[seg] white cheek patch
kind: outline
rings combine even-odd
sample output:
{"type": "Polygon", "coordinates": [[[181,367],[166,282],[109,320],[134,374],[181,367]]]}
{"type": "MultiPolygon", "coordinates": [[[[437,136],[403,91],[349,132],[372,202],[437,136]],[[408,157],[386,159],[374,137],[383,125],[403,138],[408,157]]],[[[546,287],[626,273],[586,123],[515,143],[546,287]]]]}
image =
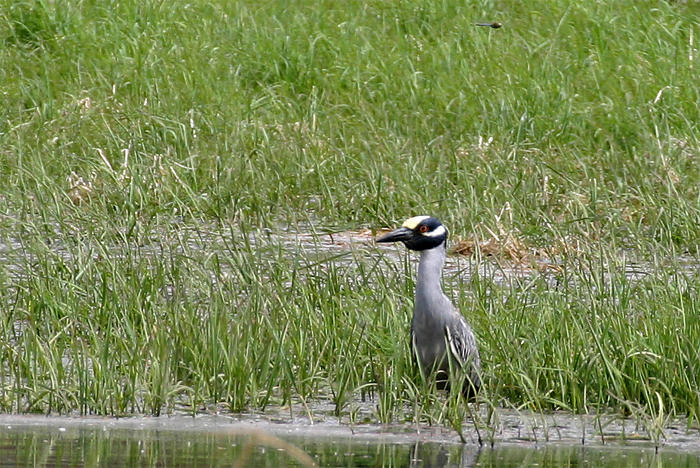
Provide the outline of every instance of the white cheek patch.
{"type": "Polygon", "coordinates": [[[442,224],[432,231],[423,233],[421,234],[428,237],[438,237],[442,236],[446,233],[446,229],[442,224]]]}
{"type": "Polygon", "coordinates": [[[422,215],[424,216],[416,216],[408,219],[403,223],[402,227],[404,227],[412,230],[416,228],[422,221],[429,218],[429,216],[428,216],[422,215]]]}

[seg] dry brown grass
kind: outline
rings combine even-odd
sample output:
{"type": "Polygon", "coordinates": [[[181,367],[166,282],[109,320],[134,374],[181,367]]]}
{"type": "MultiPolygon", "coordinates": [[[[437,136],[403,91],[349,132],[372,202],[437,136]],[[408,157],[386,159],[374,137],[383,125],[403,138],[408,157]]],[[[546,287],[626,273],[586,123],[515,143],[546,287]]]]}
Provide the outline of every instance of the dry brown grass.
{"type": "Polygon", "coordinates": [[[473,234],[464,239],[458,240],[450,252],[454,254],[469,256],[478,255],[485,257],[491,257],[500,263],[504,262],[516,267],[533,269],[545,272],[561,272],[561,266],[556,263],[556,256],[577,247],[562,240],[555,246],[543,248],[539,248],[529,245],[527,241],[521,237],[519,232],[513,229],[509,230],[499,227],[498,233],[484,227],[488,234],[487,238],[480,238],[473,234]]]}

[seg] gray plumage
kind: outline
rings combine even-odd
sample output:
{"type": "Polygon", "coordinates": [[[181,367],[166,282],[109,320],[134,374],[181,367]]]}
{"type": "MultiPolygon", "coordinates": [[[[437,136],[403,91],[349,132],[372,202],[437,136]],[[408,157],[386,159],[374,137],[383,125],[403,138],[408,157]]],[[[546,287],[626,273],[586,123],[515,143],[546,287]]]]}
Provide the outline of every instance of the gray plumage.
{"type": "Polygon", "coordinates": [[[402,227],[378,239],[377,242],[403,242],[409,249],[419,251],[421,256],[418,269],[413,317],[411,327],[411,346],[421,368],[425,375],[434,375],[440,388],[449,387],[450,360],[448,353],[452,360],[452,367],[462,369],[467,377],[461,389],[466,398],[473,398],[481,385],[480,373],[481,365],[477,342],[471,327],[442,291],[441,278],[446,256],[447,231],[437,219],[426,216],[420,216],[408,219],[402,227]]]}

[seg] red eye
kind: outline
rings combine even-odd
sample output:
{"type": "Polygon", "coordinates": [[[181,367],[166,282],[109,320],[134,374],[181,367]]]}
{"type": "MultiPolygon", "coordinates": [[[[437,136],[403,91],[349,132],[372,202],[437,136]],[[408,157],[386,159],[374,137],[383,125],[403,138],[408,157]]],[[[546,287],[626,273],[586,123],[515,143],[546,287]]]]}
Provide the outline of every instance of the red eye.
{"type": "Polygon", "coordinates": [[[428,226],[424,225],[422,225],[419,227],[419,231],[420,233],[424,233],[428,232],[429,229],[428,226]]]}

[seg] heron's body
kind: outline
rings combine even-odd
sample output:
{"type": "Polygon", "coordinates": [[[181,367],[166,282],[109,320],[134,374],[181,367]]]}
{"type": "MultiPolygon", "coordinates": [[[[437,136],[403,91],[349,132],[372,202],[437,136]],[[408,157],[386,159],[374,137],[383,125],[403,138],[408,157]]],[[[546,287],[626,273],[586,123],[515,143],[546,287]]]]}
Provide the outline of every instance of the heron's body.
{"type": "Polygon", "coordinates": [[[460,369],[466,376],[462,391],[467,398],[472,398],[481,386],[480,373],[481,366],[477,343],[471,327],[442,291],[441,278],[446,256],[447,231],[441,223],[434,218],[422,216],[408,219],[402,227],[378,239],[379,243],[401,241],[410,249],[419,251],[421,256],[418,270],[415,294],[414,310],[411,327],[411,346],[421,368],[425,375],[434,375],[440,387],[447,387],[450,369],[460,369]]]}

